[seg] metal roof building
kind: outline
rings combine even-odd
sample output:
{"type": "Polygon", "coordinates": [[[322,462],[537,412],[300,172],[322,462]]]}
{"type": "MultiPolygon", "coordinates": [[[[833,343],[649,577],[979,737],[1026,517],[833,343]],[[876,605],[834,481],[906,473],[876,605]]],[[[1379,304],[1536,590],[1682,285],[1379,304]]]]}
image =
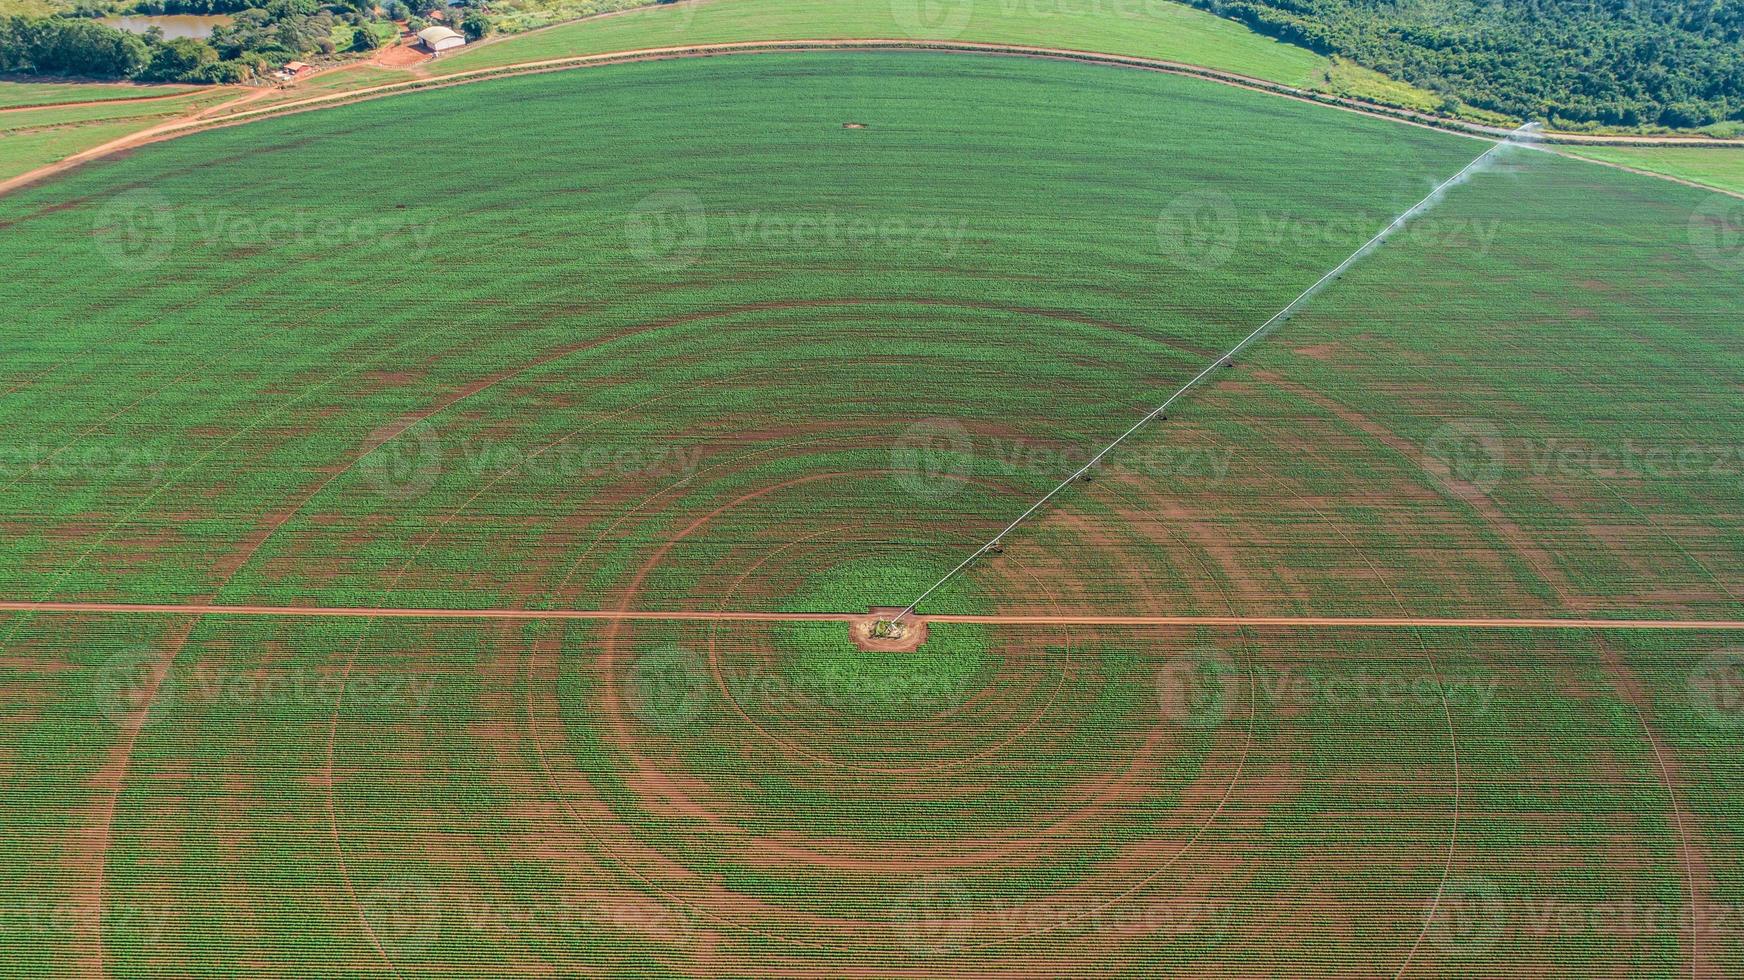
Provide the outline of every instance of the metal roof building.
{"type": "Polygon", "coordinates": [[[465,38],[460,34],[446,27],[440,26],[431,26],[417,33],[418,40],[432,52],[436,53],[462,46],[466,43],[465,38]]]}

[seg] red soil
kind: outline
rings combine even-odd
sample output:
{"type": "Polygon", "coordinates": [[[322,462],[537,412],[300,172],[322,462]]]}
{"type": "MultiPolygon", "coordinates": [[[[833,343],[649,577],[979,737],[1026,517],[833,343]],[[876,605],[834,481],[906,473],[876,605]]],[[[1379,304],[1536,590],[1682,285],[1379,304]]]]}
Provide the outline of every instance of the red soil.
{"type": "Polygon", "coordinates": [[[910,652],[918,650],[927,638],[927,627],[925,619],[912,614],[899,620],[894,617],[903,611],[900,607],[873,607],[865,617],[854,619],[849,624],[851,640],[857,648],[870,652],[910,652]],[[893,635],[875,636],[881,623],[893,635]]]}
{"type": "Polygon", "coordinates": [[[409,68],[425,63],[434,56],[413,44],[397,43],[380,48],[371,59],[371,63],[385,68],[409,68]]]}

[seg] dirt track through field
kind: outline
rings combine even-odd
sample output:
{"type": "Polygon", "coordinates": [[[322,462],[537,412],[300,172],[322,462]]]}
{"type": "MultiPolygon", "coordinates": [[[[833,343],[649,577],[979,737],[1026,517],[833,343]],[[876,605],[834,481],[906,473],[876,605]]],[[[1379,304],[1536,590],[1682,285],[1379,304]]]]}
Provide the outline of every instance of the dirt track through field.
{"type": "Polygon", "coordinates": [[[274,93],[276,89],[262,88],[228,101],[212,105],[186,115],[179,116],[83,151],[0,182],[0,195],[32,184],[87,163],[167,138],[197,131],[201,124],[214,114],[258,101],[274,93]]]}
{"type": "MultiPolygon", "coordinates": [[[[107,602],[0,602],[0,613],[115,615],[226,616],[266,618],[300,618],[304,617],[498,621],[559,620],[690,622],[864,622],[866,613],[816,613],[634,610],[351,607],[193,603],[138,604],[107,602]]],[[[1332,628],[1515,630],[1564,629],[1601,630],[1744,630],[1744,620],[1664,620],[1544,618],[1415,618],[1401,608],[1401,615],[1390,617],[1301,617],[1236,615],[1214,616],[1135,615],[1129,616],[1066,615],[1052,616],[925,616],[921,621],[1019,626],[1202,627],[1299,629],[1332,628]]],[[[336,708],[327,746],[328,816],[336,851],[341,847],[332,794],[333,747],[338,717],[336,708]]],[[[398,973],[366,919],[363,925],[390,972],[398,973]]],[[[1690,843],[1673,795],[1672,805],[1683,840],[1686,866],[1689,862],[1690,843]]],[[[118,786],[126,776],[125,758],[132,751],[129,743],[120,769],[111,776],[118,786]]],[[[216,111],[264,97],[262,93],[208,110],[216,111]]],[[[1672,775],[1660,757],[1668,792],[1672,792],[1672,775]]],[[[1694,884],[1690,885],[1692,908],[1699,908],[1694,884]]],[[[358,899],[347,874],[346,887],[355,903],[358,899]]],[[[162,130],[160,126],[138,135],[156,137],[162,130]]],[[[108,827],[106,822],[99,835],[107,848],[108,827]]],[[[1661,749],[1649,731],[1656,757],[1661,749]]],[[[100,904],[93,921],[101,924],[100,904]]],[[[1699,955],[1692,950],[1692,961],[1699,962],[1699,955]]],[[[173,655],[163,665],[166,672],[173,655]]]]}
{"type": "MultiPolygon", "coordinates": [[[[155,603],[0,601],[0,613],[230,616],[260,618],[360,618],[555,621],[750,622],[859,622],[867,613],[816,612],[607,610],[500,608],[369,607],[187,603],[155,603]]],[[[1409,628],[1493,630],[1540,629],[1695,631],[1744,630],[1744,620],[1667,620],[1608,618],[1422,617],[1398,616],[1336,617],[1327,616],[1063,615],[1048,616],[940,614],[919,617],[927,622],[1017,626],[1031,625],[1318,628],[1409,628]]]]}

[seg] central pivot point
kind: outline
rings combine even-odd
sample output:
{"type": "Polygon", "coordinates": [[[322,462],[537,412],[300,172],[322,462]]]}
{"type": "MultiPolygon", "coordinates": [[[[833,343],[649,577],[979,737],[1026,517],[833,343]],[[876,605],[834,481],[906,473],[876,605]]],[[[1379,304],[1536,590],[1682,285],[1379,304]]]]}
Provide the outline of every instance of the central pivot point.
{"type": "Polygon", "coordinates": [[[925,620],[916,615],[898,616],[903,610],[899,607],[873,607],[865,617],[857,617],[849,622],[852,641],[857,648],[871,652],[910,652],[918,649],[927,639],[927,626],[925,620]]]}

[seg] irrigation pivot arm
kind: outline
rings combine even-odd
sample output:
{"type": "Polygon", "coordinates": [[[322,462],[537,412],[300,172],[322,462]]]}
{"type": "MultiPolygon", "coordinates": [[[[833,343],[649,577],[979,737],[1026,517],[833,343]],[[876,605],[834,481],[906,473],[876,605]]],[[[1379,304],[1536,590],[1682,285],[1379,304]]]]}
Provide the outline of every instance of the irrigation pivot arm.
{"type": "Polygon", "coordinates": [[[1528,122],[1488,148],[1455,174],[1440,183],[1421,200],[1394,218],[1375,235],[1232,347],[1201,370],[1165,400],[1092,456],[1086,463],[1037,500],[1000,531],[922,593],[892,619],[896,622],[913,613],[922,602],[958,575],[982,555],[998,546],[1005,537],[1073,483],[1088,473],[1105,457],[1138,430],[1155,419],[1214,372],[1218,366],[1231,360],[1286,320],[1332,282],[1415,218],[1437,204],[1445,192],[1479,170],[1503,147],[1523,138],[1530,138],[1540,125],[1528,122]]]}

